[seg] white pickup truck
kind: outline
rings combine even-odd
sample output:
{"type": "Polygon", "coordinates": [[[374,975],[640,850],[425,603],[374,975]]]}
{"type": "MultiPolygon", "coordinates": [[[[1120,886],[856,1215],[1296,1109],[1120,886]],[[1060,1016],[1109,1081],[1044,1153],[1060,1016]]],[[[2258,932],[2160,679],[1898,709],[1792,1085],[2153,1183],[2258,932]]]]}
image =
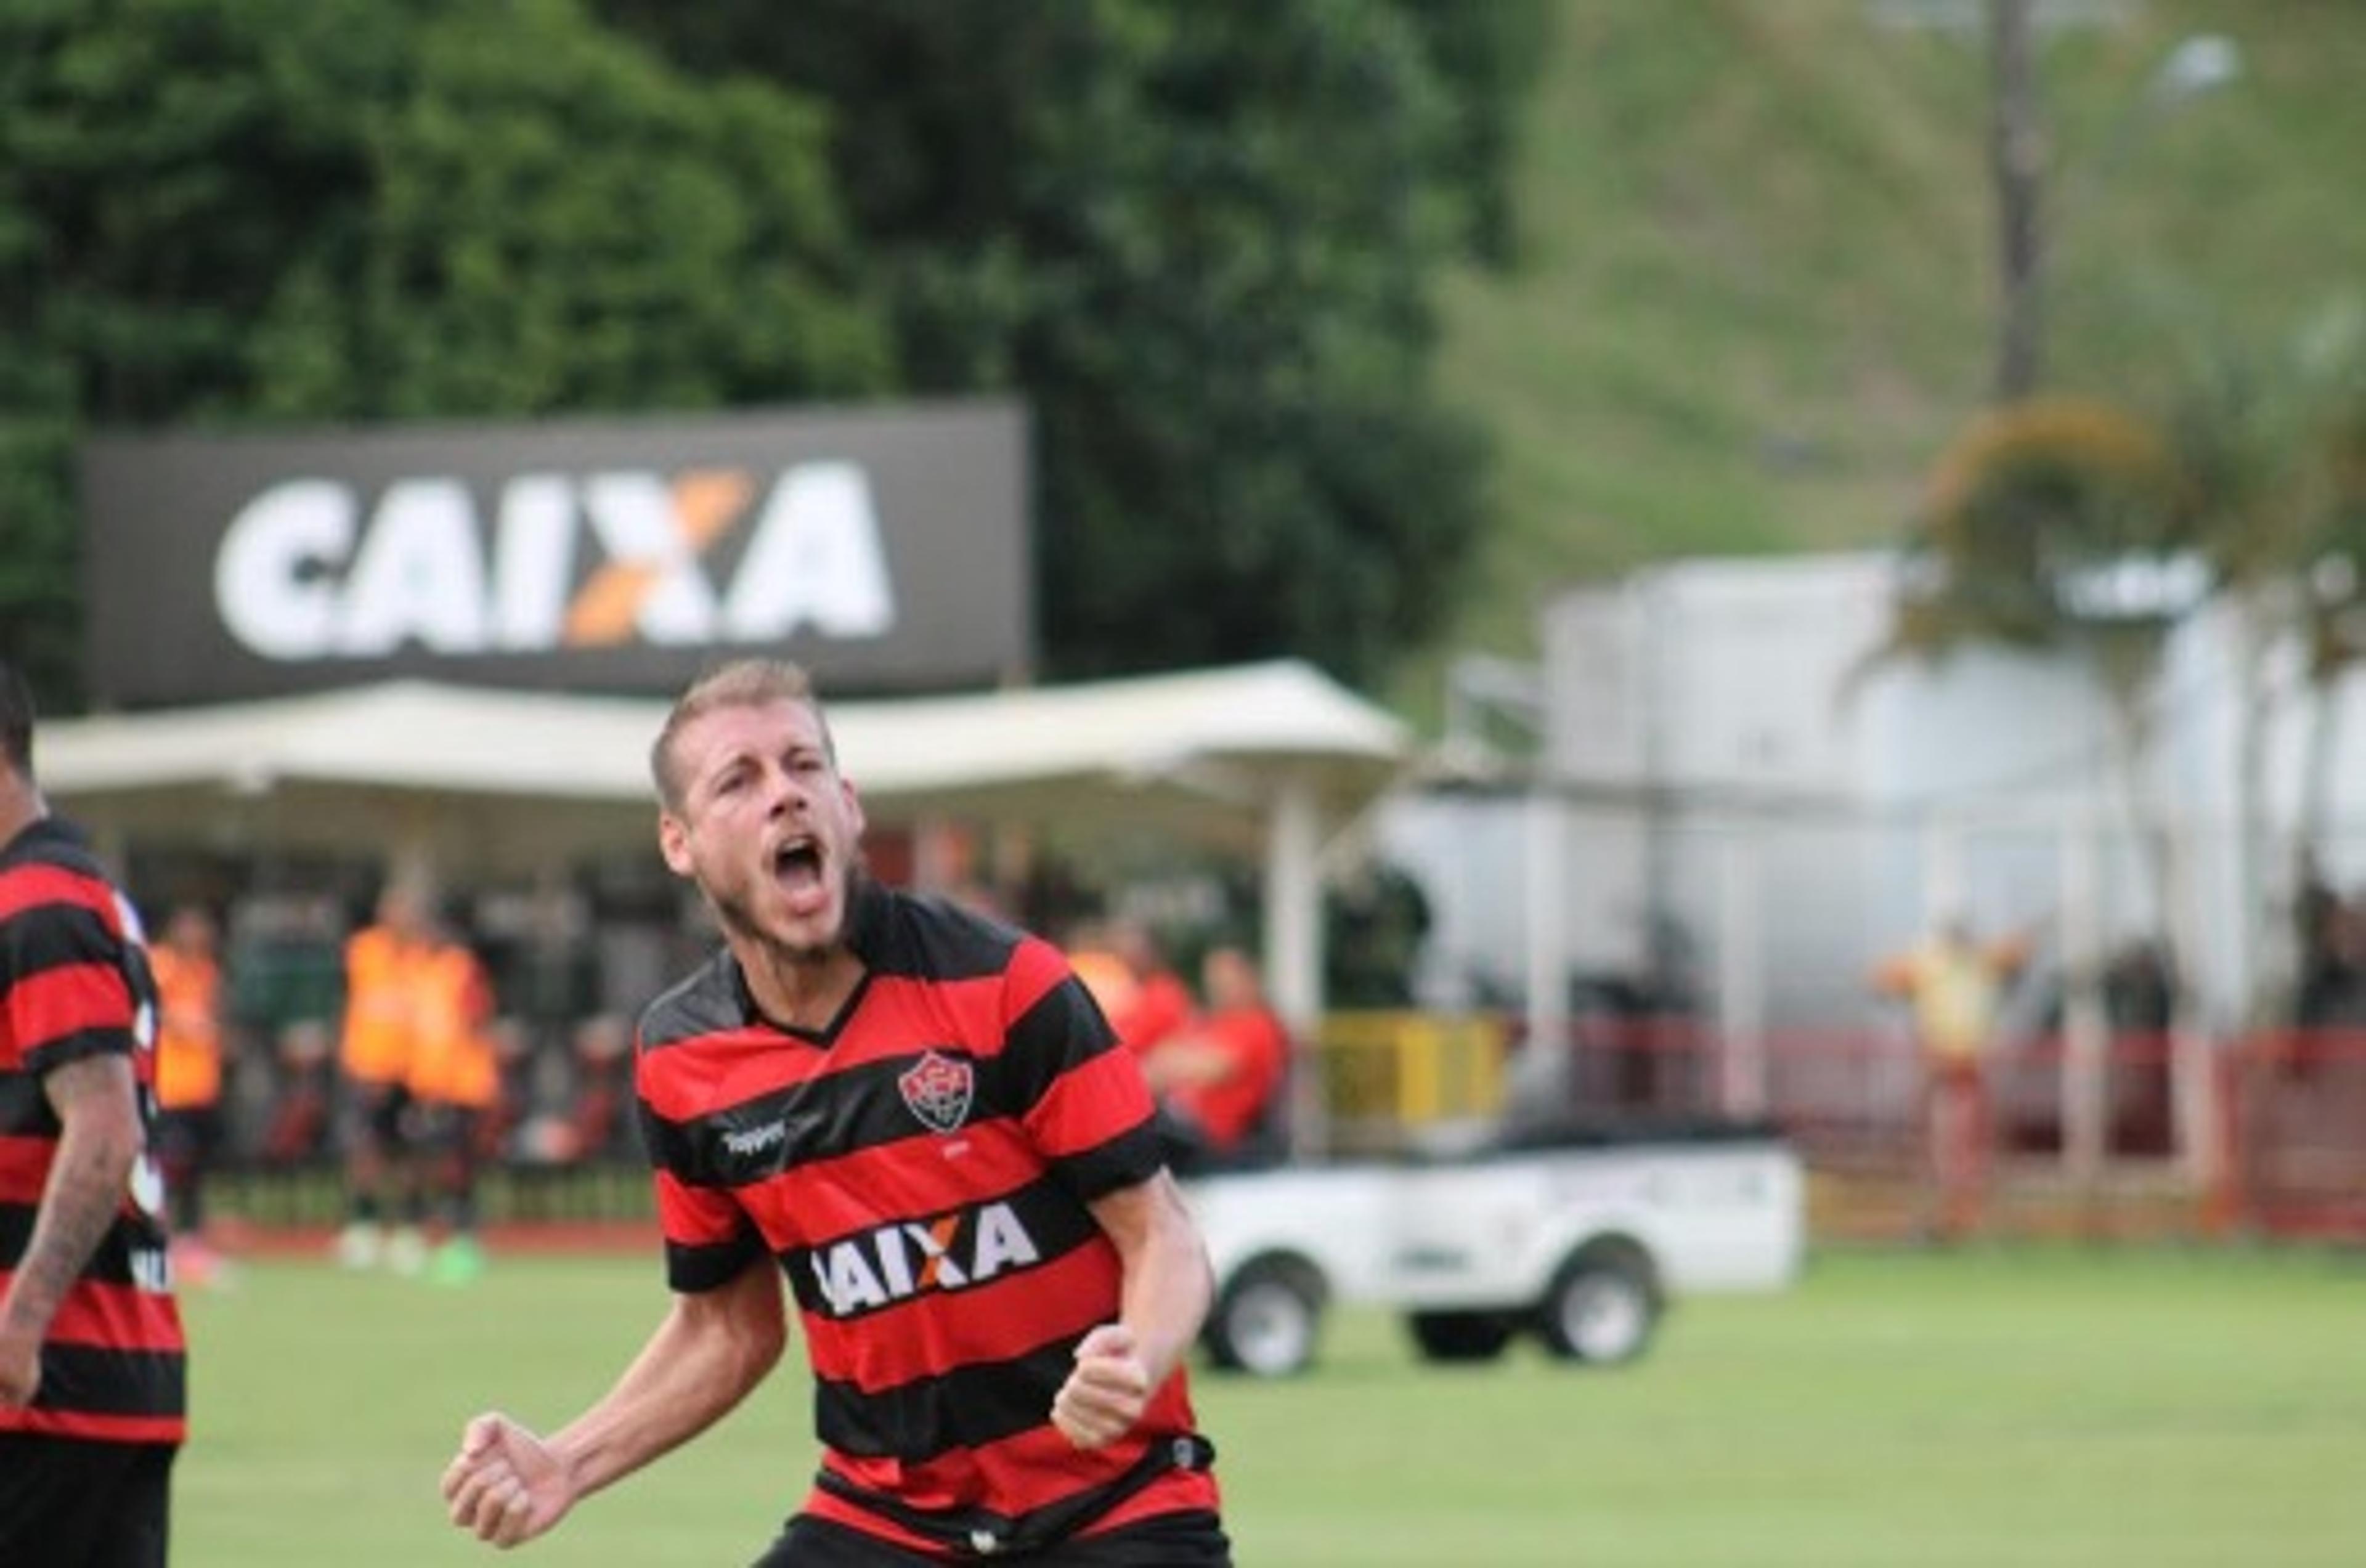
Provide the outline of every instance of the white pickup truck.
{"type": "Polygon", "coordinates": [[[1184,1184],[1216,1269],[1217,1297],[1201,1341],[1215,1368],[1269,1377],[1296,1373],[1314,1359],[1324,1308],[1333,1301],[1382,1304],[1404,1311],[1417,1350],[1431,1360],[1483,1360],[1500,1354],[1518,1332],[1533,1331],[1554,1356],[1600,1366],[1629,1361],[1645,1351],[1664,1305],[1690,1292],[1780,1290],[1796,1280],[1804,1252],[1804,1184],[1798,1158],[1778,1134],[1763,1126],[1703,1120],[1503,1133],[1465,1152],[1204,1175],[1184,1184]]]}

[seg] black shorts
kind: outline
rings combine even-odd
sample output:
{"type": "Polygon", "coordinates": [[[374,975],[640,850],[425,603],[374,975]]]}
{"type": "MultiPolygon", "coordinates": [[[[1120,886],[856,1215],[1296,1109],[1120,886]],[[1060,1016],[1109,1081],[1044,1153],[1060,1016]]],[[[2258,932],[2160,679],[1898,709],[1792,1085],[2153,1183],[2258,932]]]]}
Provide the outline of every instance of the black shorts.
{"type": "Polygon", "coordinates": [[[366,1148],[388,1151],[400,1149],[407,1144],[407,1122],[412,1100],[405,1085],[349,1078],[344,1085],[345,1135],[348,1148],[366,1148]]]}
{"type": "Polygon", "coordinates": [[[1031,1568],[1231,1568],[1230,1543],[1214,1515],[1190,1512],[1155,1517],[1098,1535],[1061,1542],[1033,1552],[955,1559],[913,1552],[856,1529],[805,1514],[791,1518],[783,1533],[752,1568],[940,1568],[948,1562],[1024,1563],[1031,1568]]]}
{"type": "Polygon", "coordinates": [[[474,1150],[477,1129],[482,1115],[477,1108],[441,1101],[413,1100],[412,1117],[409,1124],[411,1141],[422,1151],[438,1155],[467,1154],[474,1150]]]}
{"type": "Polygon", "coordinates": [[[155,1124],[154,1144],[159,1158],[169,1167],[185,1168],[207,1163],[222,1143],[224,1117],[218,1103],[161,1110],[155,1124]]]}
{"type": "Polygon", "coordinates": [[[165,1568],[169,1533],[169,1476],[178,1449],[171,1445],[104,1442],[6,1431],[0,1434],[0,1562],[15,1568],[55,1564],[84,1568],[165,1568]]]}

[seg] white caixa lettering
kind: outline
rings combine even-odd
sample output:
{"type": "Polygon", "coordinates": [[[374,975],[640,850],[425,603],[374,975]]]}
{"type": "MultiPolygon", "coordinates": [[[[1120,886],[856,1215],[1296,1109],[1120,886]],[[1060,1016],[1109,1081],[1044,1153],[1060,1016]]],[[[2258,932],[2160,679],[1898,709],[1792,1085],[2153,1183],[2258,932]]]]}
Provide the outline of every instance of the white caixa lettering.
{"type": "Polygon", "coordinates": [[[811,1275],[830,1315],[842,1317],[936,1291],[957,1291],[981,1284],[1014,1268],[1039,1262],[1042,1253],[1009,1202],[998,1201],[928,1222],[907,1222],[881,1226],[816,1250],[810,1257],[811,1275]]]}
{"type": "Polygon", "coordinates": [[[356,549],[342,599],[333,652],[356,657],[382,656],[414,639],[434,653],[477,652],[486,647],[484,562],[478,547],[473,508],[464,486],[450,479],[408,479],[389,487],[356,549]]]}
{"type": "Polygon", "coordinates": [[[1034,1263],[1040,1259],[1037,1248],[1008,1204],[988,1205],[979,1214],[971,1269],[979,1278],[989,1277],[1009,1267],[1034,1263]]]}
{"type": "Polygon", "coordinates": [[[834,460],[792,465],[774,477],[760,508],[751,506],[757,476],[737,469],[517,474],[498,490],[489,523],[467,483],[451,476],[410,476],[386,486],[372,502],[347,482],[310,477],[279,482],[249,500],[232,518],[215,554],[213,591],[220,623],[242,647],[281,663],[385,657],[412,644],[437,654],[538,653],[639,642],[657,647],[772,643],[806,628],[834,639],[877,638],[894,630],[897,613],[869,476],[860,464],[834,460]],[[727,583],[709,576],[716,545],[743,532],[747,540],[727,583]]]}
{"type": "Polygon", "coordinates": [[[866,474],[852,462],[825,462],[800,466],[783,472],[773,489],[725,606],[723,630],[730,640],[756,643],[778,639],[808,623],[826,636],[850,639],[883,636],[894,626],[894,604],[866,474]]]}
{"type": "Polygon", "coordinates": [[[152,1294],[167,1293],[173,1288],[168,1253],[160,1248],[134,1248],[128,1254],[128,1266],[131,1283],[137,1290],[152,1294]]]}

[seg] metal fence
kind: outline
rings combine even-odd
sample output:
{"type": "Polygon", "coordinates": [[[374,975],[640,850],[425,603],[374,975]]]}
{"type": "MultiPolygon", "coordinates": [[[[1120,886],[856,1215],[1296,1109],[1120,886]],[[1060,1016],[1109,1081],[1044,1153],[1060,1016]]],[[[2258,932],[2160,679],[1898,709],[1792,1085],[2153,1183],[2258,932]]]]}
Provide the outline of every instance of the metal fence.
{"type": "MultiPolygon", "coordinates": [[[[2070,1134],[2077,1095],[2070,1044],[2059,1032],[2037,1032],[2002,1043],[1988,1061],[1999,1182],[2085,1204],[2108,1204],[2118,1195],[2167,1203],[2194,1230],[2366,1237],[2366,1030],[2283,1031],[2209,1042],[2205,1149],[2186,1147],[2180,1105],[2179,1042],[2164,1031],[2116,1031],[2106,1038],[2101,1066],[2101,1157],[2086,1158],[2070,1134]]],[[[1696,1016],[1578,1016],[1547,1050],[1535,1050],[1517,1014],[1335,1014],[1308,1045],[1329,1153],[1395,1148],[1459,1134],[1508,1114],[1586,1120],[1727,1114],[1739,1043],[1696,1016]]],[[[1910,1043],[1893,1031],[1774,1031],[1747,1043],[1763,1089],[1758,1114],[1783,1129],[1816,1173],[1911,1187],[1924,1179],[1921,1066],[1910,1043]]]]}

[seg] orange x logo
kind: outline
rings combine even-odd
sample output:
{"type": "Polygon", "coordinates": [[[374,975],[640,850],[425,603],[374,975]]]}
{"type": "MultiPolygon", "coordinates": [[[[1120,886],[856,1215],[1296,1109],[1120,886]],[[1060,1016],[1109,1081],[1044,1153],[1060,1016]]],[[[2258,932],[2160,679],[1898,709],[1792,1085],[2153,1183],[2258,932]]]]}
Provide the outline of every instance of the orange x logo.
{"type": "MultiPolygon", "coordinates": [[[[632,637],[641,607],[654,588],[682,563],[643,557],[609,561],[585,583],[569,605],[561,638],[567,646],[614,646],[632,637]]],[[[677,477],[670,489],[673,530],[691,560],[702,555],[745,508],[753,487],[747,472],[728,469],[690,470],[677,477]]]]}

